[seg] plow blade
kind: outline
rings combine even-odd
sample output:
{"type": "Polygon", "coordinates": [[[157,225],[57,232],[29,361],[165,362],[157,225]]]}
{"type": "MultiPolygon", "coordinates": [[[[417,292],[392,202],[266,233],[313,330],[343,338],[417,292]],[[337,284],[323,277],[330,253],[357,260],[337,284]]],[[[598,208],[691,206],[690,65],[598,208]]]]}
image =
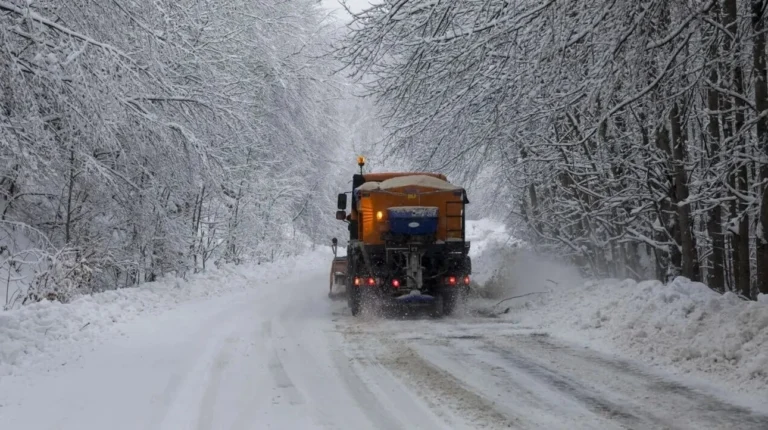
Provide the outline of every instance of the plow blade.
{"type": "Polygon", "coordinates": [[[333,300],[342,300],[346,299],[347,294],[345,285],[336,283],[334,283],[331,288],[328,294],[328,297],[333,300]]]}
{"type": "Polygon", "coordinates": [[[398,303],[409,304],[431,304],[435,302],[435,297],[430,295],[422,294],[413,294],[413,293],[398,297],[395,299],[398,303]]]}

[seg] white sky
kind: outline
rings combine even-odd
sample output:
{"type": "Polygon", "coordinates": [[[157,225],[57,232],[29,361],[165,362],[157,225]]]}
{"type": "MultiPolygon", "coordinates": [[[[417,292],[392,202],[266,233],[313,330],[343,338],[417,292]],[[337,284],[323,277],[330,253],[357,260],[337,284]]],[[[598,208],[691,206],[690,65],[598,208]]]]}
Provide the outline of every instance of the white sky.
{"type": "MultiPolygon", "coordinates": [[[[368,7],[372,3],[376,3],[376,0],[345,0],[350,9],[354,12],[358,12],[368,7]]],[[[330,10],[338,11],[339,15],[342,14],[346,14],[346,13],[339,3],[340,0],[322,0],[322,5],[330,10]]]]}

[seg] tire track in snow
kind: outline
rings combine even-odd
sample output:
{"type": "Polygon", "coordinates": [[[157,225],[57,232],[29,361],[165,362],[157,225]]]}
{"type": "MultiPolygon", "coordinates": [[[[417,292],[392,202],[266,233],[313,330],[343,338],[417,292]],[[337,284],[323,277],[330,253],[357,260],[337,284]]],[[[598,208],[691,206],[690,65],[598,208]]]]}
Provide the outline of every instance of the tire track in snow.
{"type": "MultiPolygon", "coordinates": [[[[215,366],[224,348],[225,341],[237,329],[238,325],[234,319],[226,318],[227,314],[237,313],[247,307],[241,303],[225,311],[220,311],[212,315],[204,329],[196,332],[194,338],[190,340],[193,344],[200,340],[200,344],[195,345],[195,358],[185,370],[177,372],[166,388],[162,397],[164,401],[160,406],[164,408],[158,428],[198,428],[203,420],[202,426],[207,422],[212,422],[214,404],[208,404],[204,402],[206,395],[212,396],[215,401],[215,392],[207,393],[211,388],[212,379],[216,376],[215,366]],[[200,386],[206,387],[201,393],[200,386]],[[197,414],[189,412],[198,410],[197,414]]],[[[219,374],[224,369],[219,369],[219,374]]]]}
{"type": "Polygon", "coordinates": [[[197,425],[198,430],[214,430],[214,420],[215,408],[223,374],[231,359],[232,353],[232,349],[239,339],[233,337],[229,337],[224,341],[224,345],[219,352],[213,362],[208,380],[207,385],[202,397],[198,414],[197,425]]]}
{"type": "Polygon", "coordinates": [[[360,410],[362,410],[376,428],[380,430],[396,430],[404,428],[402,423],[398,420],[385,412],[380,406],[380,401],[373,392],[369,389],[368,385],[349,363],[349,358],[339,351],[333,352],[333,358],[336,363],[339,370],[342,381],[352,396],[360,410]]]}
{"type": "Polygon", "coordinates": [[[524,428],[523,423],[515,417],[509,416],[497,410],[492,402],[470,390],[455,377],[425,360],[399,340],[392,339],[389,333],[368,331],[362,326],[357,324],[344,327],[343,333],[348,340],[348,344],[357,346],[348,350],[354,360],[360,367],[362,372],[370,372],[378,366],[385,368],[418,396],[438,416],[448,423],[446,428],[491,429],[524,428]]]}
{"type": "Polygon", "coordinates": [[[451,374],[425,360],[413,350],[408,348],[398,348],[393,350],[397,354],[397,358],[387,358],[380,360],[383,365],[392,369],[401,375],[402,379],[417,389],[419,394],[436,409],[448,407],[453,411],[458,412],[461,417],[467,418],[479,428],[525,428],[521,420],[515,417],[507,415],[497,409],[492,402],[468,388],[458,379],[451,374]]]}
{"type": "Polygon", "coordinates": [[[336,324],[328,319],[329,309],[318,309],[317,303],[311,300],[296,302],[266,326],[276,336],[274,346],[282,360],[284,371],[293,377],[295,385],[308,401],[307,409],[312,409],[315,421],[327,429],[341,430],[352,428],[362,428],[382,430],[397,430],[408,428],[430,429],[430,427],[414,427],[400,421],[397,414],[383,404],[380,394],[375,392],[375,382],[368,378],[369,374],[360,368],[357,361],[345,354],[346,349],[336,342],[342,339],[335,330],[336,324]]]}
{"type": "Polygon", "coordinates": [[[274,402],[279,403],[283,402],[282,397],[284,395],[288,404],[293,405],[300,405],[306,403],[303,397],[296,387],[285,369],[278,352],[274,345],[271,320],[267,320],[262,323],[262,334],[269,352],[268,368],[273,379],[280,393],[275,398],[274,402]]]}
{"type": "Polygon", "coordinates": [[[270,341],[268,337],[271,333],[271,323],[268,319],[260,322],[256,321],[252,323],[242,343],[242,349],[239,353],[240,357],[239,366],[232,370],[236,373],[230,376],[237,379],[239,390],[235,395],[236,412],[229,428],[231,430],[244,430],[254,428],[254,423],[264,418],[258,415],[264,405],[274,405],[274,396],[264,389],[270,387],[274,379],[269,365],[273,352],[270,341]],[[267,369],[266,373],[261,371],[267,369]]]}
{"type": "Polygon", "coordinates": [[[546,337],[524,335],[498,338],[484,338],[481,342],[472,344],[472,348],[480,348],[493,354],[485,356],[488,362],[500,365],[511,375],[523,371],[582,403],[595,412],[632,429],[720,429],[765,430],[768,426],[768,417],[758,415],[744,408],[728,404],[709,395],[645,371],[625,360],[620,360],[585,349],[575,348],[553,342],[546,337]]]}
{"type": "Polygon", "coordinates": [[[463,348],[452,342],[441,344],[412,344],[411,347],[426,361],[459,379],[466,387],[493,404],[495,409],[508,416],[518,417],[521,428],[534,429],[592,430],[598,428],[604,430],[620,430],[626,427],[596,414],[572,398],[561,393],[550,385],[539,380],[524,372],[512,372],[485,359],[486,354],[479,345],[469,348],[463,348]]]}
{"type": "Polygon", "coordinates": [[[350,344],[358,344],[361,350],[370,350],[358,359],[370,368],[379,362],[413,389],[437,411],[453,408],[470,421],[489,427],[568,429],[654,429],[768,430],[768,415],[732,404],[728,399],[694,387],[641,365],[587,349],[562,343],[543,335],[517,330],[507,324],[491,326],[484,320],[401,321],[384,319],[350,324],[344,328],[350,344]]]}
{"type": "MultiPolygon", "coordinates": [[[[709,424],[715,423],[724,427],[734,426],[734,420],[746,428],[763,430],[768,429],[768,415],[761,415],[746,408],[730,404],[717,398],[713,395],[701,392],[682,384],[645,371],[628,361],[609,357],[599,354],[587,349],[579,349],[560,344],[550,338],[537,336],[532,339],[543,348],[554,351],[563,351],[578,360],[612,370],[613,374],[620,375],[629,380],[627,383],[640,385],[662,396],[673,396],[677,403],[687,403],[680,409],[687,410],[696,410],[703,421],[709,424]]],[[[670,403],[667,401],[659,401],[659,403],[670,403]]]]}
{"type": "MultiPolygon", "coordinates": [[[[183,394],[183,386],[187,381],[191,375],[195,374],[195,368],[199,365],[198,361],[180,363],[183,367],[176,366],[161,394],[157,396],[152,403],[158,405],[153,410],[150,422],[154,423],[158,428],[163,428],[162,423],[168,420],[170,410],[183,394]]],[[[199,344],[194,345],[194,357],[202,357],[210,347],[213,340],[213,335],[218,327],[214,324],[206,324],[203,329],[195,333],[196,335],[187,341],[191,344],[196,344],[195,339],[204,339],[205,341],[199,344]]],[[[213,322],[218,320],[227,312],[219,311],[206,317],[206,320],[213,322]]]]}
{"type": "Polygon", "coordinates": [[[671,423],[645,411],[637,410],[630,405],[624,404],[619,401],[612,401],[605,393],[586,385],[575,379],[539,363],[526,359],[512,351],[493,347],[485,346],[486,350],[495,353],[505,361],[513,366],[515,370],[521,370],[539,380],[581,403],[598,415],[620,424],[630,429],[669,429],[674,428],[671,423]]]}

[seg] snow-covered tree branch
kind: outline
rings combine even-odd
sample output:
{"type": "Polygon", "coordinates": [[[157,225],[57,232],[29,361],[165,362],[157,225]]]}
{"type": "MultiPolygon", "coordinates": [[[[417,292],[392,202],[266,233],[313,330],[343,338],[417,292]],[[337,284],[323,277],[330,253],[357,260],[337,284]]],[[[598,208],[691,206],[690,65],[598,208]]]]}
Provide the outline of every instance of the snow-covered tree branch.
{"type": "Polygon", "coordinates": [[[356,15],[348,35],[335,53],[378,100],[387,117],[390,136],[386,144],[394,156],[413,160],[413,167],[444,170],[465,181],[479,181],[497,199],[494,209],[524,223],[530,239],[541,247],[570,256],[584,268],[598,275],[668,278],[679,274],[706,281],[716,290],[735,290],[750,298],[768,290],[768,243],[762,235],[768,225],[766,148],[768,144],[765,35],[766,7],[765,0],[714,0],[686,2],[569,0],[565,1],[503,0],[428,2],[384,1],[356,15]]]}
{"type": "MultiPolygon", "coordinates": [[[[339,142],[346,137],[338,109],[346,94],[330,76],[335,64],[325,54],[336,29],[328,25],[316,1],[277,2],[265,1],[206,2],[161,0],[147,3],[112,0],[100,2],[0,0],[0,192],[6,237],[16,240],[34,230],[46,243],[31,269],[3,268],[3,274],[12,277],[23,271],[37,296],[77,293],[134,285],[170,273],[182,275],[214,263],[261,261],[296,252],[308,239],[327,241],[333,229],[323,221],[320,231],[316,220],[327,215],[331,192],[328,154],[339,152],[339,142]]],[[[16,247],[3,255],[5,266],[22,264],[16,247]]]]}

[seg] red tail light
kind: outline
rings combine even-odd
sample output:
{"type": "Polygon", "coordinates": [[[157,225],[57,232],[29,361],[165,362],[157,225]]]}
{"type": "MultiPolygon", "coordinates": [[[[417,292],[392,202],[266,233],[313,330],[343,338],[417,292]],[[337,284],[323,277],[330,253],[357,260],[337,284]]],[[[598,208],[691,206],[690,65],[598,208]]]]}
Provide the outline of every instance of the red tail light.
{"type": "Polygon", "coordinates": [[[370,276],[367,280],[367,285],[370,286],[374,286],[376,283],[375,279],[371,277],[370,276]]]}
{"type": "Polygon", "coordinates": [[[355,277],[354,280],[354,285],[356,286],[360,286],[361,282],[360,278],[355,277]]]}
{"type": "Polygon", "coordinates": [[[392,286],[396,288],[399,288],[400,284],[400,281],[396,279],[393,279],[391,282],[392,286]]]}
{"type": "Polygon", "coordinates": [[[465,285],[469,285],[470,283],[470,276],[468,275],[466,275],[463,280],[464,284],[465,285]]]}
{"type": "Polygon", "coordinates": [[[457,281],[456,277],[454,276],[450,276],[449,278],[448,276],[447,283],[450,285],[456,285],[457,281]]]}

